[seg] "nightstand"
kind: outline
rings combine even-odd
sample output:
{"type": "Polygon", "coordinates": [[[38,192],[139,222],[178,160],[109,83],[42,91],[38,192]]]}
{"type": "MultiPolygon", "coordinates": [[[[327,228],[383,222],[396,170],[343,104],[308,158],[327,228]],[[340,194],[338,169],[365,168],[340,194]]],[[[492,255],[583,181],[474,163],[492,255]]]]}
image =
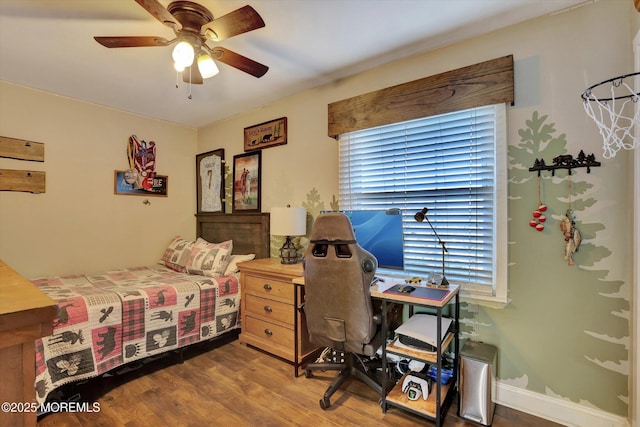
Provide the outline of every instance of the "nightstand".
{"type": "Polygon", "coordinates": [[[293,363],[295,376],[298,376],[298,369],[301,364],[315,354],[318,348],[309,341],[304,313],[301,307],[304,300],[304,287],[292,284],[292,279],[303,275],[303,264],[282,264],[279,258],[264,258],[238,264],[241,276],[241,316],[242,330],[240,336],[240,341],[293,363]]]}

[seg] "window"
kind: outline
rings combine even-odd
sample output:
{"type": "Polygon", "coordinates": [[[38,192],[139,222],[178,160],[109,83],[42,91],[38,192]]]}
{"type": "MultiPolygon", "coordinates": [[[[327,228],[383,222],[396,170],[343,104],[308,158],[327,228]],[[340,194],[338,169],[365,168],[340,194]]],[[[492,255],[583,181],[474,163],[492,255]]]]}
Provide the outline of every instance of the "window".
{"type": "Polygon", "coordinates": [[[445,255],[445,273],[449,282],[462,285],[462,294],[475,299],[506,303],[507,178],[505,104],[497,104],[346,133],[339,136],[339,207],[344,210],[397,208],[402,209],[405,270],[408,274],[425,277],[426,273],[442,271],[442,248],[427,222],[417,223],[413,215],[424,207],[428,208],[428,218],[449,251],[445,255]]]}

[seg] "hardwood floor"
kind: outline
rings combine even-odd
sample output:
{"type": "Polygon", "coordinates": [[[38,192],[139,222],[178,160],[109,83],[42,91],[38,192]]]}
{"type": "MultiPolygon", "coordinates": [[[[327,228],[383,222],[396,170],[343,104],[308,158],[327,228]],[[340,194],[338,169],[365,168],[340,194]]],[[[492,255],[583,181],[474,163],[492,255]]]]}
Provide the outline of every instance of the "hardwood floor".
{"type": "MultiPolygon", "coordinates": [[[[392,426],[435,425],[429,421],[392,407],[384,415],[379,406],[377,393],[358,381],[349,381],[333,396],[330,409],[322,410],[318,402],[336,372],[315,373],[314,378],[294,377],[292,365],[235,341],[216,345],[200,344],[185,351],[183,364],[179,364],[175,354],[153,361],[134,371],[77,385],[73,389],[81,394],[79,402],[100,403],[100,412],[63,412],[44,415],[38,422],[38,427],[61,426],[69,427],[82,426],[128,427],[147,426],[299,426],[303,425],[322,426],[392,426]]],[[[497,407],[493,423],[493,427],[542,427],[559,425],[503,407],[497,407]]],[[[457,408],[455,404],[449,409],[445,426],[478,426],[456,416],[457,408]]]]}

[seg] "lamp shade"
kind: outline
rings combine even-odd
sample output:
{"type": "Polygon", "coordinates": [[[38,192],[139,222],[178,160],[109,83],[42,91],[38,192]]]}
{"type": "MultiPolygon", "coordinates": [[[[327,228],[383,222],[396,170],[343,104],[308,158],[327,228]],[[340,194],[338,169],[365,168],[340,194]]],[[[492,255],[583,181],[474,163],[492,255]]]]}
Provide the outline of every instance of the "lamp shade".
{"type": "Polygon", "coordinates": [[[298,236],[306,234],[306,208],[279,207],[275,207],[271,209],[270,216],[270,231],[272,235],[287,236],[298,236]]]}
{"type": "Polygon", "coordinates": [[[203,78],[209,78],[215,76],[219,71],[215,63],[211,57],[208,54],[204,53],[199,56],[197,61],[199,70],[203,78]]]}

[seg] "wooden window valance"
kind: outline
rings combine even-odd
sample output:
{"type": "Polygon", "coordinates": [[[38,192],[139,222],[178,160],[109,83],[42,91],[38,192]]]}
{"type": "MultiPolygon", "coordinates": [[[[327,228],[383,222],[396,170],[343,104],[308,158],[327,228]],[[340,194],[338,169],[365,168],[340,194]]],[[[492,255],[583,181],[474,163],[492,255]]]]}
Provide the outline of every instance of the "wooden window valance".
{"type": "Polygon", "coordinates": [[[514,78],[513,55],[503,57],[394,86],[332,103],[328,107],[328,135],[332,137],[349,132],[440,114],[499,103],[514,103],[514,78]]]}

